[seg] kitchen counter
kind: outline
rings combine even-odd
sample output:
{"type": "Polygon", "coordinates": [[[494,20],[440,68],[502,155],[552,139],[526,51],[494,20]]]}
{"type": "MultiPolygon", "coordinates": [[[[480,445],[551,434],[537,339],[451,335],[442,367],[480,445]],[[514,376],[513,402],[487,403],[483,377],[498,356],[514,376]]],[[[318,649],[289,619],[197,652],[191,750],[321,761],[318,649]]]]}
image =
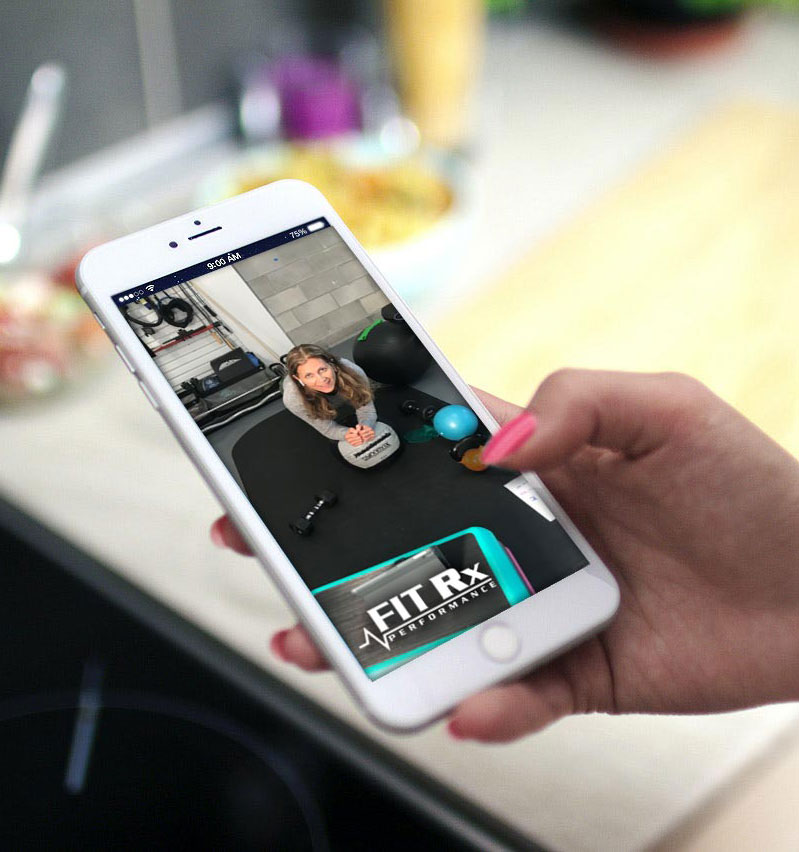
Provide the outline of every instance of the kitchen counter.
{"type": "MultiPolygon", "coordinates": [[[[797,706],[787,705],[711,717],[586,717],[564,720],[543,733],[506,748],[451,742],[440,726],[409,738],[382,734],[363,719],[332,675],[308,676],[277,662],[267,651],[271,632],[290,623],[292,616],[255,563],[210,546],[207,530],[220,510],[174,440],[119,362],[110,363],[73,392],[48,402],[7,411],[0,421],[0,491],[14,502],[210,633],[422,768],[549,847],[567,850],[634,850],[658,840],[743,767],[796,724],[797,706]]],[[[481,189],[480,234],[457,276],[419,306],[423,316],[438,321],[469,292],[478,293],[497,272],[692,123],[710,107],[730,96],[750,95],[797,102],[799,22],[793,19],[757,18],[743,43],[730,54],[678,64],[648,64],[564,30],[538,25],[491,31],[478,126],[503,128],[501,133],[480,133],[475,168],[481,189]]]]}
{"type": "Polygon", "coordinates": [[[440,726],[411,737],[386,735],[364,719],[332,674],[310,676],[277,662],[267,649],[272,632],[291,623],[291,614],[255,562],[211,546],[207,528],[220,511],[196,472],[120,363],[112,362],[92,382],[57,401],[8,414],[0,423],[0,491],[10,500],[208,632],[358,728],[524,832],[557,849],[638,849],[689,812],[700,796],[740,768],[797,719],[796,707],[787,705],[715,717],[585,717],[566,720],[513,746],[490,747],[452,742],[440,726]]]}

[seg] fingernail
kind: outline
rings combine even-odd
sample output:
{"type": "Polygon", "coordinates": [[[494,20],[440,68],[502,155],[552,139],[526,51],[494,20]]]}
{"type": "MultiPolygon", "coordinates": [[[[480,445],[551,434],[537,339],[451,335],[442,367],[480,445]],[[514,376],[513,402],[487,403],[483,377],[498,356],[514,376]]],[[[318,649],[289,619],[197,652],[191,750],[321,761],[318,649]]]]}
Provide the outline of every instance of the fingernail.
{"type": "Polygon", "coordinates": [[[452,719],[447,723],[447,730],[449,735],[453,738],[457,740],[461,740],[465,738],[465,736],[460,729],[456,720],[452,719]]]}
{"type": "Polygon", "coordinates": [[[288,659],[285,647],[288,630],[281,630],[272,636],[270,643],[270,648],[273,654],[281,660],[287,663],[288,659]]]}
{"type": "Polygon", "coordinates": [[[481,457],[482,461],[486,464],[492,465],[497,463],[520,448],[532,435],[535,431],[537,426],[537,420],[531,412],[525,411],[502,427],[490,440],[484,447],[481,457]]]}
{"type": "Polygon", "coordinates": [[[212,524],[210,532],[211,539],[214,545],[221,548],[225,548],[226,545],[219,522],[217,521],[212,524]]]}

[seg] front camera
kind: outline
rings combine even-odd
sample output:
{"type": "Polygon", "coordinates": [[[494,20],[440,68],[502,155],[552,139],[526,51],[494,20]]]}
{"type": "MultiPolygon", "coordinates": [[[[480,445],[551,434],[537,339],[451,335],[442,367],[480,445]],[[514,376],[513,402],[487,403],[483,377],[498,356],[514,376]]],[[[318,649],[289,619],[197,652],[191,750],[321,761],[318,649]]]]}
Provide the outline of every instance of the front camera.
{"type": "Polygon", "coordinates": [[[194,225],[201,225],[201,221],[199,220],[194,220],[194,225]]]}
{"type": "Polygon", "coordinates": [[[178,247],[178,243],[175,241],[171,241],[168,245],[172,248],[176,248],[178,247]]]}

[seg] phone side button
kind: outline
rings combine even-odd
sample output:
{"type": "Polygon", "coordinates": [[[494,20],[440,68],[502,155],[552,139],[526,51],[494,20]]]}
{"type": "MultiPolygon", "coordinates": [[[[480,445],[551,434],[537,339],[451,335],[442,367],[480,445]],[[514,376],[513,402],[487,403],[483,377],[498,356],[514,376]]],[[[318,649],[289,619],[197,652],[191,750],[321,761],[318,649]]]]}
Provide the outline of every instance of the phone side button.
{"type": "Polygon", "coordinates": [[[131,364],[127,357],[118,345],[115,345],[115,348],[118,354],[127,368],[131,373],[135,374],[135,369],[131,364]]]}
{"type": "Polygon", "coordinates": [[[93,311],[92,310],[92,315],[103,330],[106,330],[106,327],[102,321],[98,314],[93,311]]]}
{"type": "Polygon", "coordinates": [[[510,662],[519,652],[521,644],[518,634],[511,628],[503,624],[493,624],[486,627],[482,632],[479,639],[482,650],[489,658],[497,662],[510,662]]]}
{"type": "Polygon", "coordinates": [[[158,403],[152,395],[150,391],[145,384],[140,380],[138,383],[142,391],[154,409],[158,411],[159,407],[158,403]]]}

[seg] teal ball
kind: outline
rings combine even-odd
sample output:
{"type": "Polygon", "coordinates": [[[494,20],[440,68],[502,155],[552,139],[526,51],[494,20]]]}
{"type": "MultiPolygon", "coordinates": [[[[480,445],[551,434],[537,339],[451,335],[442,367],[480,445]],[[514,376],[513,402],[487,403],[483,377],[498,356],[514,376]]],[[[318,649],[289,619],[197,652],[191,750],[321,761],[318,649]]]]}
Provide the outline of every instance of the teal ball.
{"type": "Polygon", "coordinates": [[[460,405],[447,405],[437,411],[433,419],[433,427],[441,436],[450,440],[457,441],[474,434],[478,430],[479,422],[477,416],[467,407],[460,405]]]}

